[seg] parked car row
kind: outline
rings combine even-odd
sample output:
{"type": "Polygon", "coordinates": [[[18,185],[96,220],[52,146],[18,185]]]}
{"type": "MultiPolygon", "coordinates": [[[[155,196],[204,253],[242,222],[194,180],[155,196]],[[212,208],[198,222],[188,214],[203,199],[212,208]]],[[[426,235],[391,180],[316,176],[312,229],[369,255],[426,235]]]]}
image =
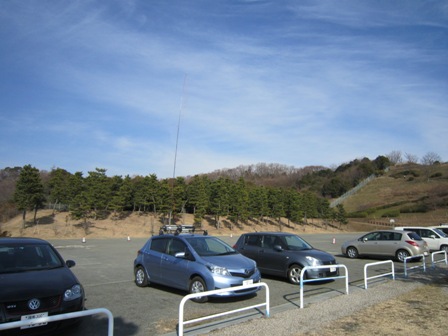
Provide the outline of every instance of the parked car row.
{"type": "MultiPolygon", "coordinates": [[[[178,230],[174,234],[162,232],[158,235],[152,237],[140,248],[134,261],[135,284],[142,288],[154,283],[182,290],[189,293],[199,293],[216,289],[238,287],[238,289],[218,294],[218,296],[242,296],[256,293],[257,287],[240,288],[241,285],[257,283],[261,281],[261,274],[271,275],[283,277],[293,284],[299,284],[301,271],[307,266],[328,266],[328,268],[308,269],[303,278],[319,279],[335,277],[340,274],[334,256],[324,251],[316,249],[299,236],[291,233],[273,232],[259,232],[242,234],[232,247],[218,238],[204,234],[187,233],[183,234],[178,230]]],[[[51,244],[41,239],[27,238],[0,238],[0,323],[31,319],[39,317],[83,310],[85,297],[83,287],[70,269],[76,263],[71,260],[64,261],[61,256],[51,244]]],[[[446,250],[447,237],[439,228],[401,227],[394,230],[380,230],[371,232],[342,244],[341,249],[342,254],[350,258],[366,256],[383,257],[392,257],[402,262],[409,257],[420,258],[433,250],[446,250]]],[[[37,329],[45,334],[52,330],[77,321],[71,319],[64,322],[26,326],[30,329],[37,329]]],[[[192,300],[202,303],[207,301],[208,296],[198,296],[192,300]]],[[[23,329],[19,332],[27,332],[23,329]]]]}

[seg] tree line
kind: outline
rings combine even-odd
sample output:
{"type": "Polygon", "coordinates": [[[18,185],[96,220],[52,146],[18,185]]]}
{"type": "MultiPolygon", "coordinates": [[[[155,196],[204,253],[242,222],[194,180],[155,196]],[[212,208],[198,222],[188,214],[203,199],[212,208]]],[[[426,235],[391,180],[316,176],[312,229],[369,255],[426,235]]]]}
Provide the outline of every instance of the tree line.
{"type": "Polygon", "coordinates": [[[144,176],[119,176],[107,177],[105,168],[97,168],[85,176],[80,172],[72,173],[60,168],[56,168],[44,175],[36,168],[28,164],[21,168],[16,183],[13,199],[16,207],[22,212],[24,226],[26,211],[34,211],[34,221],[38,210],[49,204],[66,208],[73,219],[82,219],[84,223],[111,215],[117,219],[130,212],[151,213],[162,218],[164,222],[171,220],[183,213],[194,214],[195,223],[199,225],[207,215],[211,218],[218,229],[222,225],[223,217],[233,225],[242,225],[249,220],[262,221],[270,219],[281,225],[281,219],[286,218],[288,222],[305,223],[308,218],[320,218],[328,222],[347,223],[343,206],[331,208],[328,200],[310,191],[300,191],[294,187],[279,187],[258,185],[241,177],[234,179],[227,176],[211,177],[207,175],[196,175],[188,178],[180,177],[169,179],[158,179],[155,174],[144,176]]]}

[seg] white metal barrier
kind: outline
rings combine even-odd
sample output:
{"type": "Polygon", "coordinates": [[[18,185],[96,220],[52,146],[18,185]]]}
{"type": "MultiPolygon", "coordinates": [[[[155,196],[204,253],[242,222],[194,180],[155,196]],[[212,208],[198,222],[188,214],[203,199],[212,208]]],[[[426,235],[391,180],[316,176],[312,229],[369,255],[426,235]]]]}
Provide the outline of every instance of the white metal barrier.
{"type": "Polygon", "coordinates": [[[435,264],[438,263],[445,262],[445,264],[448,264],[447,253],[444,249],[443,251],[441,251],[433,252],[431,255],[431,260],[432,268],[435,268],[435,264]],[[444,259],[438,260],[436,261],[434,257],[435,255],[439,255],[437,254],[444,254],[444,259]]]}
{"type": "Polygon", "coordinates": [[[392,275],[392,279],[395,280],[395,277],[394,264],[392,260],[387,260],[385,261],[371,263],[364,265],[364,279],[365,289],[369,288],[368,287],[368,280],[371,279],[392,275]],[[367,277],[367,269],[368,267],[382,264],[386,264],[389,263],[391,264],[391,272],[385,273],[369,277],[367,277]]]}
{"type": "Polygon", "coordinates": [[[226,315],[243,311],[264,306],[266,306],[266,316],[269,317],[269,308],[270,304],[269,299],[269,288],[267,284],[262,282],[252,284],[226,288],[221,289],[202,292],[189,294],[184,297],[181,301],[179,307],[179,316],[178,335],[181,336],[183,335],[183,328],[185,324],[193,323],[209,319],[226,315]],[[184,306],[187,301],[193,298],[213,295],[226,292],[242,290],[256,287],[265,287],[266,291],[266,302],[259,304],[246,307],[212,315],[210,315],[186,321],[184,321],[184,306]]]}
{"type": "Polygon", "coordinates": [[[424,272],[426,272],[426,262],[424,253],[419,255],[411,256],[405,258],[404,261],[404,269],[405,277],[407,277],[407,270],[408,270],[407,266],[407,262],[408,260],[417,258],[421,257],[423,261],[422,264],[422,266],[417,266],[409,267],[409,271],[410,270],[422,267],[424,272]]]}
{"type": "Polygon", "coordinates": [[[93,309],[76,312],[55,315],[26,320],[21,321],[11,322],[0,324],[0,330],[4,330],[16,328],[29,326],[31,325],[57,321],[87,316],[99,314],[105,314],[108,318],[108,336],[113,336],[113,329],[114,325],[112,313],[108,309],[102,308],[93,309]]]}
{"type": "Polygon", "coordinates": [[[303,308],[303,283],[306,282],[313,282],[317,281],[330,280],[344,278],[346,279],[346,294],[349,294],[348,273],[347,267],[345,265],[339,264],[328,266],[329,265],[316,266],[307,266],[303,268],[300,274],[300,308],[303,308]],[[330,267],[343,268],[345,269],[345,275],[343,276],[330,277],[314,279],[308,279],[304,280],[303,278],[306,271],[312,269],[329,269],[330,267]]]}

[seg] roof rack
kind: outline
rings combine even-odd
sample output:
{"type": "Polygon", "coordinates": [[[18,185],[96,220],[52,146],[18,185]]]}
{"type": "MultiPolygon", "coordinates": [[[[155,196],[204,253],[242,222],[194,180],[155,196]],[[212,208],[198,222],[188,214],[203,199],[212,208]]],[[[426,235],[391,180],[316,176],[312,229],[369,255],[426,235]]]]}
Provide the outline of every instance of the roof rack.
{"type": "Polygon", "coordinates": [[[169,225],[164,225],[160,228],[159,232],[159,236],[168,233],[175,233],[173,234],[178,235],[181,233],[190,233],[194,234],[196,230],[197,231],[202,231],[204,235],[208,235],[208,231],[206,230],[197,230],[194,225],[178,225],[170,224],[172,225],[167,224],[169,225]]]}

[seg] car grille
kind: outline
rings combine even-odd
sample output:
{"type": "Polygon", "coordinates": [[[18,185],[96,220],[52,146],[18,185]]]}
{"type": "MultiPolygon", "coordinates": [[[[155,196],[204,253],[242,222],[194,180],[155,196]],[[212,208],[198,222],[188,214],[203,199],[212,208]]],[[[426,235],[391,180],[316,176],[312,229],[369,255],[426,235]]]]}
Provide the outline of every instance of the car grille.
{"type": "Polygon", "coordinates": [[[254,274],[255,270],[256,269],[245,269],[247,270],[243,270],[245,272],[241,272],[242,270],[239,271],[240,272],[235,271],[230,271],[230,273],[232,276],[245,278],[249,278],[254,274]]]}
{"type": "Polygon", "coordinates": [[[21,315],[28,314],[41,311],[47,311],[55,309],[60,306],[61,298],[60,296],[50,296],[52,297],[39,298],[40,302],[40,307],[36,310],[31,310],[28,306],[28,300],[11,302],[4,303],[4,307],[6,311],[9,315],[21,315]]]}

